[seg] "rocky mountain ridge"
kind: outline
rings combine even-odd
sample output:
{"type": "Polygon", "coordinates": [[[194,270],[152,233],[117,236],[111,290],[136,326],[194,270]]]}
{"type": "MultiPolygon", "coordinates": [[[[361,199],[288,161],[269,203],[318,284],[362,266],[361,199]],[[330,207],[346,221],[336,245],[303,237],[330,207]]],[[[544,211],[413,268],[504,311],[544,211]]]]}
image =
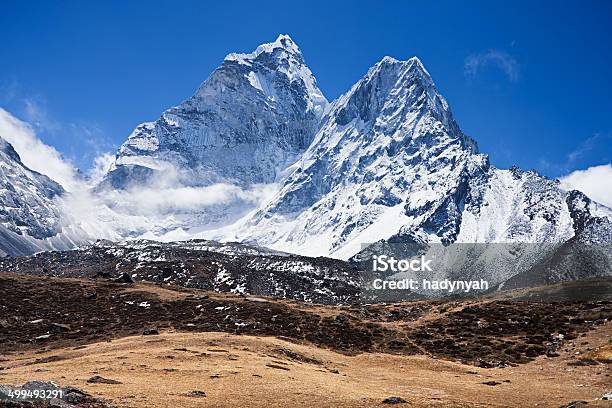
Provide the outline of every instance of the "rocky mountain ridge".
{"type": "MultiPolygon", "coordinates": [[[[108,206],[103,222],[116,225],[120,237],[168,240],[197,238],[239,242],[312,257],[354,258],[369,244],[417,243],[422,246],[464,244],[508,244],[506,262],[486,276],[499,286],[516,275],[528,273],[550,255],[578,244],[612,245],[611,210],[590,200],[582,193],[562,190],[558,182],[531,171],[497,169],[472,138],[463,133],[423,63],[417,57],[402,61],[387,56],[371,68],[348,92],[328,104],[294,40],[283,35],[247,54],[230,54],[190,98],[163,113],[159,119],[138,126],[119,150],[111,168],[94,191],[108,206]],[[507,266],[517,265],[515,243],[531,254],[518,273],[507,266]],[[160,209],[142,207],[161,197],[166,204],[182,200],[187,193],[187,204],[160,209]]],[[[54,203],[52,184],[26,171],[33,184],[32,208],[24,212],[27,204],[12,206],[6,201],[5,227],[14,235],[4,239],[3,251],[17,255],[48,249],[64,249],[83,244],[100,236],[69,240],[59,233],[59,215],[54,203]],[[43,238],[47,244],[17,248],[11,241],[21,231],[20,243],[43,238]],[[59,240],[63,245],[49,245],[49,240],[59,240]]],[[[597,274],[611,275],[609,251],[598,258],[597,274]]],[[[5,152],[2,158],[14,168],[11,174],[22,170],[14,156],[5,152]]],[[[465,258],[466,266],[481,259],[487,251],[481,251],[476,258],[465,258]]],[[[5,175],[6,191],[18,182],[5,175]]],[[[546,276],[559,276],[557,272],[547,271],[546,276]]]]}

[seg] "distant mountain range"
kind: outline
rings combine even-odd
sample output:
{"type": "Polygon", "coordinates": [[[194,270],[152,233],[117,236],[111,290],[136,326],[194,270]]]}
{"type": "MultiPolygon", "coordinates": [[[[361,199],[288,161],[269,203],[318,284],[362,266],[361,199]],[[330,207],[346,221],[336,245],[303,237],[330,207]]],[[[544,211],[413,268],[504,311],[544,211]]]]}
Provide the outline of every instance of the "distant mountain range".
{"type": "MultiPolygon", "coordinates": [[[[176,237],[238,241],[302,255],[348,259],[359,253],[365,244],[402,241],[425,244],[482,243],[558,244],[554,248],[570,243],[612,244],[612,210],[575,191],[563,191],[558,181],[516,168],[504,170],[494,167],[469,136],[464,134],[454,119],[449,106],[420,60],[415,57],[403,62],[387,56],[367,71],[366,75],[335,101],[328,103],[293,39],[282,34],[275,42],[261,45],[250,54],[229,54],[192,97],[163,113],[159,119],[139,125],[121,146],[110,169],[91,194],[101,197],[114,197],[116,192],[135,193],[144,188],[153,190],[179,186],[195,194],[228,195],[231,199],[167,210],[161,216],[146,214],[148,227],[130,228],[120,224],[115,229],[122,238],[146,237],[167,240],[176,237]]],[[[22,255],[46,249],[65,249],[101,237],[80,227],[73,229],[57,207],[57,198],[67,195],[59,184],[26,168],[10,145],[3,141],[0,156],[1,173],[0,250],[10,255],[22,255]]],[[[121,202],[109,203],[109,210],[119,214],[106,222],[119,223],[122,216],[142,216],[135,207],[126,212],[121,202]]],[[[496,284],[512,277],[504,276],[496,284]]]]}

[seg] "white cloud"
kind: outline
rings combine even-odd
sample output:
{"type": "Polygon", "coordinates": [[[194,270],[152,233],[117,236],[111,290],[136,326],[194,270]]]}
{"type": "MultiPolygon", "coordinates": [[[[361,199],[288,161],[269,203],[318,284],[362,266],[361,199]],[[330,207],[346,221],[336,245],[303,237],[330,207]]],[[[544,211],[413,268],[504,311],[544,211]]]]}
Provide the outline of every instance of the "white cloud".
{"type": "Polygon", "coordinates": [[[106,237],[117,237],[115,233],[125,229],[132,231],[145,231],[153,225],[164,224],[168,218],[221,206],[234,207],[239,211],[256,206],[276,190],[276,185],[256,185],[249,189],[243,189],[237,186],[223,183],[202,187],[193,187],[182,183],[179,178],[179,171],[169,164],[149,185],[135,186],[126,190],[115,190],[105,191],[99,194],[89,189],[100,182],[114,161],[114,155],[103,153],[96,157],[92,168],[87,171],[87,180],[79,174],[75,167],[54,148],[45,144],[38,138],[34,126],[15,117],[0,107],[0,136],[12,144],[26,166],[40,173],[48,176],[62,185],[70,194],[62,198],[61,203],[65,213],[65,223],[72,225],[79,225],[90,231],[105,231],[99,235],[106,237]]]}
{"type": "Polygon", "coordinates": [[[583,170],[577,170],[567,175],[560,178],[562,188],[569,190],[578,190],[584,193],[593,200],[612,208],[612,164],[595,166],[583,170]]]}
{"type": "MultiPolygon", "coordinates": [[[[67,160],[54,148],[45,144],[38,138],[36,130],[42,128],[37,124],[32,124],[21,121],[0,107],[0,136],[12,144],[26,166],[57,181],[69,192],[57,201],[62,212],[62,222],[65,230],[76,232],[84,237],[117,240],[127,237],[139,237],[146,233],[149,238],[172,236],[174,230],[182,237],[187,239],[192,233],[182,229],[183,226],[198,227],[197,222],[213,225],[210,218],[217,214],[225,214],[224,221],[230,221],[253,209],[277,191],[277,184],[257,185],[247,188],[221,183],[208,186],[191,186],[188,178],[182,177],[179,170],[170,163],[147,185],[136,185],[124,190],[111,190],[99,191],[91,188],[97,186],[114,162],[114,156],[107,153],[100,154],[95,158],[93,167],[86,172],[87,178],[81,176],[71,162],[67,160]]],[[[85,144],[89,133],[83,132],[85,144]]]]}
{"type": "Polygon", "coordinates": [[[490,50],[483,53],[470,55],[465,59],[464,68],[464,72],[467,77],[473,78],[484,68],[488,66],[494,66],[502,70],[511,82],[516,82],[519,78],[520,68],[519,70],[519,65],[515,58],[505,52],[497,50],[490,50]]]}
{"type": "Polygon", "coordinates": [[[155,185],[134,187],[126,190],[111,190],[102,192],[103,198],[107,205],[123,214],[136,215],[156,216],[160,217],[171,214],[176,214],[184,212],[192,212],[219,205],[228,206],[243,203],[253,207],[276,191],[275,185],[256,185],[250,189],[246,190],[234,185],[221,183],[203,187],[184,186],[179,184],[173,186],[166,183],[155,185]]]}
{"type": "MultiPolygon", "coordinates": [[[[114,215],[107,210],[89,191],[89,186],[84,179],[80,177],[75,167],[54,148],[45,144],[38,138],[33,126],[16,118],[4,109],[0,108],[0,137],[11,143],[20,157],[23,164],[32,170],[36,171],[49,177],[63,186],[70,193],[56,200],[63,214],[62,220],[63,224],[74,232],[74,228],[83,227],[94,238],[101,238],[118,239],[115,226],[106,222],[105,220],[112,220],[114,215]]],[[[103,158],[99,158],[99,165],[102,166],[103,158]]],[[[121,225],[128,225],[125,221],[121,219],[121,225]]],[[[91,171],[97,175],[98,170],[91,171]]]]}
{"type": "Polygon", "coordinates": [[[69,191],[79,187],[80,181],[76,169],[69,161],[65,160],[59,152],[52,147],[45,144],[37,137],[35,132],[31,125],[18,119],[0,107],[0,136],[13,145],[25,165],[31,169],[46,175],[62,185],[66,189],[69,191]]]}
{"type": "Polygon", "coordinates": [[[109,153],[104,153],[97,156],[94,160],[93,167],[89,170],[88,174],[89,178],[89,185],[94,186],[101,182],[103,178],[108,171],[115,160],[115,156],[109,153]]]}

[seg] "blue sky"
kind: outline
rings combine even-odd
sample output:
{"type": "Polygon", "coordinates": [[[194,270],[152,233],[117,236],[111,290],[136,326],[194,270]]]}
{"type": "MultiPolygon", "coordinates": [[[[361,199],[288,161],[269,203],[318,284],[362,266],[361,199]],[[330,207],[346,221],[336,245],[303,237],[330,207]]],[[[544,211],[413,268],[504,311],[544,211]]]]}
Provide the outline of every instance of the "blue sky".
{"type": "Polygon", "coordinates": [[[260,43],[273,41],[279,33],[289,33],[301,49],[320,86],[330,101],[344,92],[385,54],[401,59],[419,56],[450,104],[462,130],[476,139],[495,165],[505,168],[515,164],[556,178],[575,170],[612,162],[612,1],[517,2],[398,1],[380,2],[332,1],[316,2],[206,2],[134,1],[90,1],[34,2],[5,0],[0,15],[0,106],[21,119],[34,124],[39,136],[85,171],[99,153],[116,150],[138,123],[156,119],[162,111],[188,97],[228,53],[251,51],[260,43]]]}

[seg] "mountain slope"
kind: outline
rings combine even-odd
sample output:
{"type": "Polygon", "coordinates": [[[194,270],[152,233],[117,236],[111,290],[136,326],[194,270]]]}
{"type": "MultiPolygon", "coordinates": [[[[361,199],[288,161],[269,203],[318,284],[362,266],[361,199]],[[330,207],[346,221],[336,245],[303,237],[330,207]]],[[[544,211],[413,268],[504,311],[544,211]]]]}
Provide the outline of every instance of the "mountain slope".
{"type": "MultiPolygon", "coordinates": [[[[119,150],[112,167],[90,197],[90,190],[66,195],[59,185],[24,166],[10,145],[2,141],[0,153],[0,254],[18,255],[52,249],[65,250],[98,238],[140,238],[167,240],[202,238],[250,243],[304,256],[329,256],[360,263],[375,250],[387,250],[397,243],[417,244],[417,251],[429,251],[447,262],[426,278],[487,279],[492,286],[535,284],[612,274],[612,211],[576,191],[565,191],[555,182],[532,171],[496,169],[457,124],[449,106],[418,57],[403,62],[386,56],[346,93],[328,105],[294,41],[282,34],[275,42],[261,45],[250,54],[229,54],[191,98],[163,113],[158,120],[138,126],[119,150]]],[[[267,281],[270,270],[281,280],[292,274],[298,277],[285,286],[305,300],[322,277],[333,280],[342,278],[325,266],[313,269],[305,263],[275,259],[286,254],[268,254],[273,260],[268,264],[248,264],[224,253],[204,275],[219,284],[247,282],[254,287],[267,281]],[[225,272],[235,270],[230,279],[225,272]]],[[[137,244],[129,249],[131,273],[139,273],[139,257],[147,252],[137,244]]],[[[169,269],[178,283],[192,278],[181,267],[182,258],[169,269]]],[[[166,280],[165,272],[158,270],[150,276],[166,280]]],[[[163,250],[172,253],[177,248],[167,244],[163,250]]]]}
{"type": "MultiPolygon", "coordinates": [[[[156,188],[210,187],[209,190],[189,190],[189,195],[229,196],[229,199],[196,207],[163,209],[158,211],[162,216],[172,212],[175,220],[162,234],[174,228],[192,229],[197,227],[205,229],[227,225],[258,205],[267,190],[264,186],[276,181],[282,171],[309,146],[327,102],[320,90],[299,49],[288,35],[282,35],[274,42],[259,46],[254,52],[247,54],[230,54],[190,98],[163,113],[157,121],[140,124],[120,148],[110,170],[97,190],[156,188]]],[[[118,199],[117,209],[122,212],[122,202],[118,199]]]]}
{"type": "Polygon", "coordinates": [[[30,253],[42,247],[40,241],[53,236],[60,232],[61,228],[60,223],[61,214],[54,200],[65,192],[61,186],[45,176],[27,168],[23,163],[11,144],[0,137],[0,254],[21,254],[30,253]]]}
{"type": "MultiPolygon", "coordinates": [[[[449,244],[455,242],[565,242],[576,234],[567,196],[556,181],[520,169],[500,170],[491,165],[487,156],[479,152],[475,141],[461,131],[448,105],[420,60],[416,57],[404,62],[386,56],[346,93],[328,106],[294,41],[282,34],[275,42],[260,46],[251,54],[231,54],[190,99],[164,113],[157,121],[139,126],[120,149],[115,162],[101,187],[132,188],[155,180],[155,185],[230,186],[240,189],[232,201],[201,208],[173,209],[171,221],[154,222],[156,231],[146,237],[198,237],[249,242],[280,250],[315,256],[323,255],[348,259],[369,243],[390,239],[449,244]],[[269,199],[250,190],[262,184],[277,186],[278,191],[269,199]]],[[[199,195],[217,195],[217,189],[198,190],[199,195]]]]}
{"type": "Polygon", "coordinates": [[[577,235],[576,216],[568,199],[570,194],[560,188],[558,182],[521,169],[500,170],[491,165],[487,156],[478,152],[475,142],[463,133],[454,120],[448,104],[437,90],[429,74],[417,58],[402,62],[386,56],[345,94],[332,103],[311,146],[292,167],[279,192],[267,204],[229,232],[228,238],[249,241],[284,251],[347,258],[359,252],[365,244],[389,239],[428,243],[481,242],[562,243],[577,235]]]}
{"type": "Polygon", "coordinates": [[[221,292],[270,296],[309,302],[335,304],[348,304],[358,301],[361,293],[361,272],[344,261],[325,258],[309,258],[235,243],[221,244],[210,241],[198,240],[170,243],[160,243],[143,239],[117,243],[100,241],[74,250],[61,252],[49,251],[26,257],[0,259],[0,271],[59,277],[88,278],[103,277],[121,282],[142,280],[161,284],[213,290],[221,292]]]}
{"type": "Polygon", "coordinates": [[[113,187],[126,187],[133,183],[141,183],[161,169],[175,168],[180,182],[187,185],[207,185],[223,182],[244,186],[252,184],[273,182],[286,164],[310,144],[312,136],[327,102],[318,88],[314,77],[305,64],[300,50],[288,36],[282,34],[275,42],[261,45],[251,54],[229,54],[219,68],[214,71],[191,98],[163,113],[158,120],[139,125],[119,150],[116,160],[106,179],[113,187]]]}

